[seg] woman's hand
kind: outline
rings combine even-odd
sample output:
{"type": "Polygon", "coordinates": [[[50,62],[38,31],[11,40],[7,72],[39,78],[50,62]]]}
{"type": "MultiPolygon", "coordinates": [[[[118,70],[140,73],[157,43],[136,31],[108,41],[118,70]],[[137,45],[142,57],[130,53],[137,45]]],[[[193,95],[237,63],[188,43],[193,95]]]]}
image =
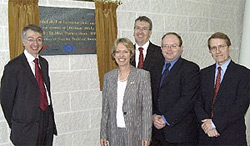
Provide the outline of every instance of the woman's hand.
{"type": "Polygon", "coordinates": [[[142,146],[149,146],[150,142],[151,141],[143,140],[142,141],[142,146]]]}
{"type": "Polygon", "coordinates": [[[103,138],[100,140],[101,146],[108,146],[108,142],[107,139],[103,138]]]}

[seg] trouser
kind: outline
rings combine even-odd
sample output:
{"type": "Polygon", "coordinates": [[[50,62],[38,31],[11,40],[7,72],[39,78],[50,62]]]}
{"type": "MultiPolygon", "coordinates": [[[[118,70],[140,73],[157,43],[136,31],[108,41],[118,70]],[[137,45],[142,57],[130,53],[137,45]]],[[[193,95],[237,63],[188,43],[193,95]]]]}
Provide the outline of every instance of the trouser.
{"type": "Polygon", "coordinates": [[[53,134],[54,124],[52,114],[52,110],[50,106],[48,106],[48,108],[44,111],[40,110],[39,128],[38,138],[37,141],[37,145],[39,146],[43,146],[48,145],[46,146],[51,146],[53,142],[53,134]]]}

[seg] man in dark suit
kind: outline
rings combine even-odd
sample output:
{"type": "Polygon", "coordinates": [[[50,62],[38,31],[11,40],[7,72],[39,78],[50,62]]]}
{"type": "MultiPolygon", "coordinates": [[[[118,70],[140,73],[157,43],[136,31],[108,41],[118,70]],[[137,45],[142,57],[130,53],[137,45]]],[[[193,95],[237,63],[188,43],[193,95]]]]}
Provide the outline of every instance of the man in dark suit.
{"type": "Polygon", "coordinates": [[[135,54],[134,58],[131,63],[134,66],[138,68],[142,68],[146,70],[151,72],[154,64],[155,64],[160,61],[158,60],[162,60],[164,59],[161,53],[161,51],[160,47],[150,42],[149,39],[152,33],[152,22],[148,17],[144,16],[140,16],[135,20],[134,27],[134,36],[136,44],[134,45],[135,49],[135,54]],[[141,59],[142,57],[142,66],[139,65],[140,59],[140,54],[142,54],[141,59]],[[139,48],[143,48],[142,52],[140,52],[139,48]]]}
{"type": "Polygon", "coordinates": [[[53,141],[53,134],[57,134],[55,123],[51,97],[50,86],[50,80],[48,74],[48,62],[42,57],[38,55],[39,51],[42,49],[43,37],[43,32],[41,28],[35,25],[29,25],[23,28],[22,35],[22,41],[24,48],[24,52],[20,55],[9,62],[5,67],[2,79],[1,80],[1,104],[4,114],[4,115],[11,130],[11,134],[10,138],[14,145],[52,145],[53,141]],[[38,58],[38,63],[33,60],[37,60],[38,58]]]}
{"type": "Polygon", "coordinates": [[[246,67],[239,65],[232,61],[229,55],[230,50],[232,49],[231,42],[227,35],[221,32],[217,32],[212,35],[208,40],[208,45],[209,51],[216,62],[216,63],[201,70],[201,81],[200,94],[195,107],[195,111],[201,126],[199,133],[199,145],[230,145],[245,146],[247,145],[246,138],[246,132],[245,119],[244,117],[249,105],[249,78],[250,76],[249,71],[246,67]]]}
{"type": "Polygon", "coordinates": [[[198,124],[193,107],[197,98],[197,96],[199,85],[199,66],[192,62],[186,60],[181,57],[183,50],[182,41],[181,37],[177,34],[173,32],[170,32],[165,34],[162,38],[162,45],[161,49],[165,60],[160,63],[156,65],[151,74],[152,78],[153,106],[153,137],[152,146],[169,146],[167,145],[175,146],[180,146],[195,145],[196,143],[198,133],[197,132],[198,124]]]}

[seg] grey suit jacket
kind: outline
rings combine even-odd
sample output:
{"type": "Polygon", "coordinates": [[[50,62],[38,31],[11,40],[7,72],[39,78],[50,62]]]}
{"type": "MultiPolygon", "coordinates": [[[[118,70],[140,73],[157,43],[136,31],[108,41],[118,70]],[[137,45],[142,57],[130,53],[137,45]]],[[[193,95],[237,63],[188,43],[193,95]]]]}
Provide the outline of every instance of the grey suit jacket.
{"type": "MultiPolygon", "coordinates": [[[[149,72],[141,69],[137,69],[131,65],[131,71],[128,77],[127,83],[124,95],[123,108],[124,117],[126,128],[128,132],[128,140],[129,146],[141,146],[141,140],[146,140],[150,141],[151,139],[152,121],[151,123],[152,111],[152,97],[151,92],[150,77],[149,72]]],[[[104,84],[102,96],[103,97],[102,106],[102,114],[101,125],[100,138],[106,138],[109,142],[111,146],[115,146],[118,145],[117,140],[117,125],[116,121],[117,101],[117,91],[118,73],[118,69],[114,69],[104,75],[104,84]]]]}

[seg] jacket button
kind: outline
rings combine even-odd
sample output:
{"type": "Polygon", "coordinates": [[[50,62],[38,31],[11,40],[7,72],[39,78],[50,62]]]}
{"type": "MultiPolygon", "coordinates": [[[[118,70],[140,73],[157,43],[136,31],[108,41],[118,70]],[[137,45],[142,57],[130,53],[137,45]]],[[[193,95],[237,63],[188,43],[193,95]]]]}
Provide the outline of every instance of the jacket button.
{"type": "Polygon", "coordinates": [[[128,112],[124,112],[124,115],[128,114],[126,113],[128,112]]]}

